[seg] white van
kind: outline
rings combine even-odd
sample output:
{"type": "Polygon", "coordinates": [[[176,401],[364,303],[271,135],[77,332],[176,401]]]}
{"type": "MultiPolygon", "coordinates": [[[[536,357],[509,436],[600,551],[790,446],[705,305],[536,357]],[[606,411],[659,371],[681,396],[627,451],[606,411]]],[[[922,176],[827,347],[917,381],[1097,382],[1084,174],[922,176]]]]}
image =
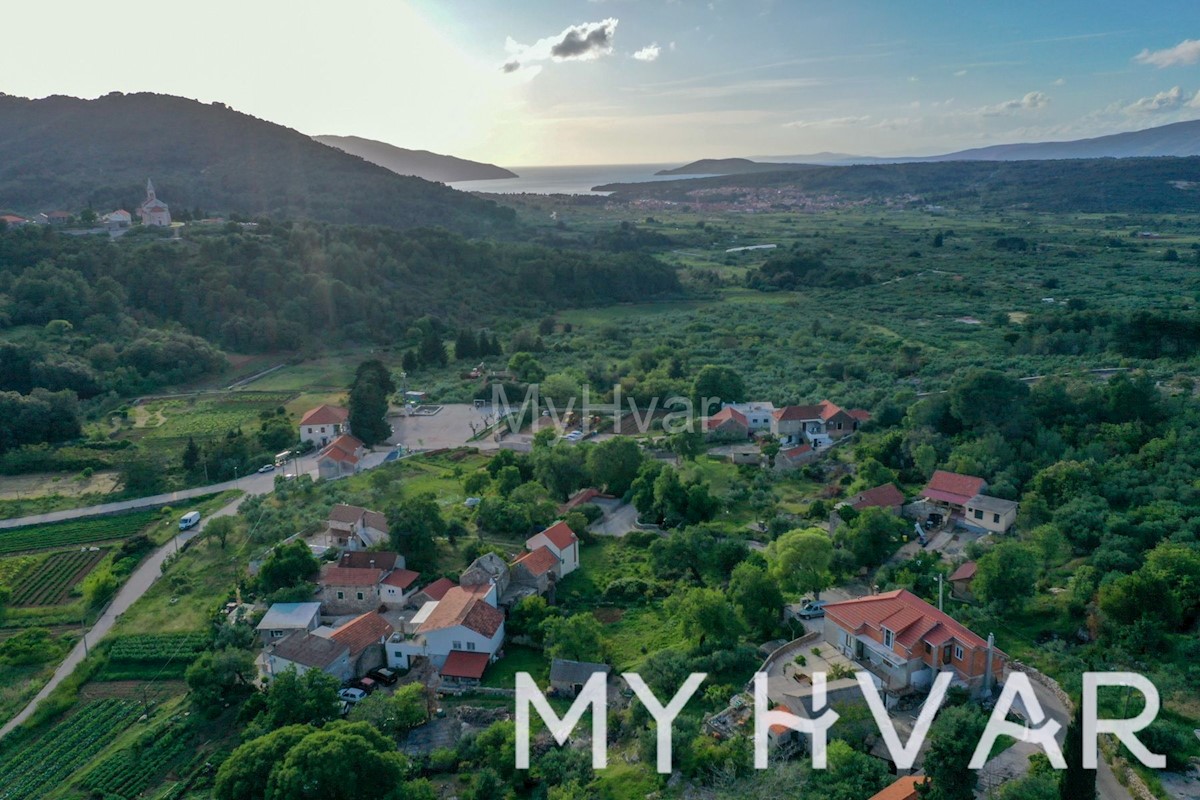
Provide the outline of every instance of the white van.
{"type": "Polygon", "coordinates": [[[182,517],[179,522],[179,528],[181,531],[190,529],[199,523],[201,517],[199,512],[195,511],[191,511],[182,517]]]}

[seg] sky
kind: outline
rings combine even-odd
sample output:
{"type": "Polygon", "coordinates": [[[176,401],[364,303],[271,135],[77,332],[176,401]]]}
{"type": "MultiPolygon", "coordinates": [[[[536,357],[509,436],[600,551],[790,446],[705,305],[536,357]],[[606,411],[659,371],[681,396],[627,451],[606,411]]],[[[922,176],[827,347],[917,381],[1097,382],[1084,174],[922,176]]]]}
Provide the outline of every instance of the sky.
{"type": "Polygon", "coordinates": [[[1075,139],[1200,118],[1200,17],[1194,0],[1004,0],[412,0],[224,0],[123,7],[86,0],[64,0],[50,7],[34,3],[6,4],[0,36],[0,92],[32,98],[58,94],[92,98],[112,92],[156,92],[225,103],[238,110],[311,134],[355,135],[509,166],[676,163],[707,157],[770,157],[830,152],[883,156],[935,154],[996,143],[1075,139]]]}

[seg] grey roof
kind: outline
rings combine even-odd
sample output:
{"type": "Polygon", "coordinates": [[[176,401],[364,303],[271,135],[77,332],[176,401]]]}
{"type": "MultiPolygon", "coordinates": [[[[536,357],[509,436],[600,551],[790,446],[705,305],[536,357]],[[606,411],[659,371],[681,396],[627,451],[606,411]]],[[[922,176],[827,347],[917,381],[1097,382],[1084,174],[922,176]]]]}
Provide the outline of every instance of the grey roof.
{"type": "Polygon", "coordinates": [[[550,671],[550,683],[585,683],[595,672],[601,672],[607,675],[611,669],[608,665],[588,662],[581,662],[553,658],[550,671]]]}
{"type": "Polygon", "coordinates": [[[349,653],[348,645],[335,640],[314,635],[306,631],[298,631],[289,635],[270,649],[270,654],[282,659],[311,668],[324,669],[336,662],[339,658],[349,653]]]}
{"type": "Polygon", "coordinates": [[[1016,502],[993,497],[981,494],[977,494],[968,501],[967,506],[985,511],[997,513],[1005,513],[1014,510],[1018,507],[1018,503],[1016,502]]]}
{"type": "Polygon", "coordinates": [[[257,630],[288,629],[303,629],[308,627],[313,618],[319,616],[321,604],[317,602],[300,602],[296,603],[276,603],[272,605],[257,626],[257,630]]]}

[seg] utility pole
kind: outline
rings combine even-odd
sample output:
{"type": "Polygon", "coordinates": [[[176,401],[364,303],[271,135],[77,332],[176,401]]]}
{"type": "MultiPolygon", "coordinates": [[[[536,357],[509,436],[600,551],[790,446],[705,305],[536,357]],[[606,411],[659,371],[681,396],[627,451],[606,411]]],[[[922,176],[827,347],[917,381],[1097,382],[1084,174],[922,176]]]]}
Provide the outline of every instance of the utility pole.
{"type": "Polygon", "coordinates": [[[85,650],[85,659],[90,655],[86,638],[87,634],[86,619],[86,607],[80,620],[81,621],[82,639],[85,650]]]}
{"type": "Polygon", "coordinates": [[[940,572],[938,575],[938,610],[943,612],[943,576],[940,572]]]}

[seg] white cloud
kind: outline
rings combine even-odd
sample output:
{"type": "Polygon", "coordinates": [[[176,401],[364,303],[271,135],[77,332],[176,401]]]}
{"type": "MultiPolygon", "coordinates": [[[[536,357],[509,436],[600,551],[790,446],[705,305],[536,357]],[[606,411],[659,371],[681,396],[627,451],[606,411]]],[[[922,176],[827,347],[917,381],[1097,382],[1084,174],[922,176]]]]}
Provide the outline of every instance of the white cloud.
{"type": "Polygon", "coordinates": [[[1198,90],[1196,94],[1188,104],[1187,104],[1189,108],[1195,108],[1200,109],[1200,90],[1198,90]]]}
{"type": "Polygon", "coordinates": [[[983,116],[1000,116],[1013,114],[1022,111],[1040,109],[1049,104],[1050,98],[1042,92],[1034,91],[1028,93],[1021,98],[1006,101],[993,105],[980,108],[977,112],[983,116]]]}
{"type": "Polygon", "coordinates": [[[1186,39],[1173,47],[1155,51],[1145,49],[1133,58],[1139,63],[1152,65],[1161,69],[1172,66],[1190,65],[1200,62],[1200,40],[1186,39]]]}
{"type": "Polygon", "coordinates": [[[1151,97],[1144,97],[1125,107],[1124,112],[1132,114],[1139,114],[1156,113],[1174,110],[1184,104],[1184,97],[1180,86],[1176,86],[1168,90],[1159,92],[1151,97]]]}
{"type": "Polygon", "coordinates": [[[1052,83],[1053,86],[1062,86],[1066,84],[1066,78],[1060,77],[1055,80],[1052,83]]]}
{"type": "Polygon", "coordinates": [[[614,36],[619,20],[611,17],[597,22],[591,22],[570,26],[557,35],[545,37],[530,45],[521,44],[510,37],[506,39],[505,50],[508,57],[502,67],[502,72],[511,73],[540,61],[592,61],[612,53],[614,36]]]}
{"type": "Polygon", "coordinates": [[[784,123],[783,127],[801,129],[805,128],[824,127],[838,127],[862,124],[870,120],[870,116],[848,116],[816,120],[800,120],[784,123]]]}
{"type": "Polygon", "coordinates": [[[953,75],[956,77],[962,77],[968,74],[968,69],[961,69],[954,72],[953,75]]]}
{"type": "Polygon", "coordinates": [[[658,59],[661,53],[661,49],[656,42],[648,45],[633,53],[632,57],[638,61],[652,62],[658,59]]]}

